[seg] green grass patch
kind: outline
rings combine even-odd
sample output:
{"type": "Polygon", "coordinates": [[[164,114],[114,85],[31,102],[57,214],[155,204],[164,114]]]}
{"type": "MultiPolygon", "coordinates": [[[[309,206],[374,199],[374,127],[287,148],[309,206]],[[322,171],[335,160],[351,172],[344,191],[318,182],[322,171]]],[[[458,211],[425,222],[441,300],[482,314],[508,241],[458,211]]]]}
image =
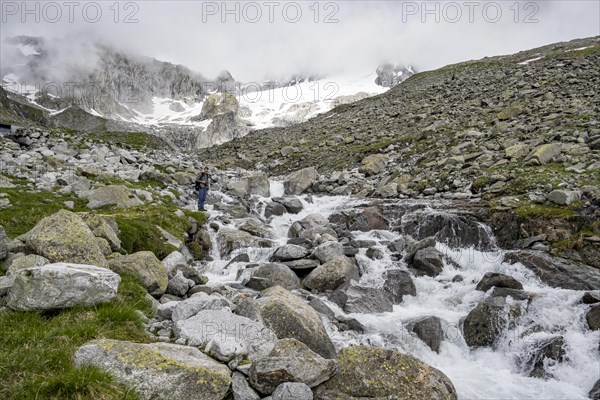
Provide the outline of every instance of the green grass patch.
{"type": "Polygon", "coordinates": [[[190,229],[192,224],[187,217],[193,217],[199,225],[205,224],[206,216],[200,212],[185,211],[182,217],[175,214],[177,207],[169,205],[153,206],[148,205],[126,209],[120,209],[114,208],[101,211],[114,215],[119,227],[123,250],[129,254],[140,251],[152,251],[160,260],[177,249],[165,242],[162,234],[156,226],[158,225],[179,239],[184,241],[184,233],[190,229]]]}
{"type": "Polygon", "coordinates": [[[566,207],[560,207],[556,206],[535,204],[531,203],[519,207],[514,210],[516,214],[522,217],[527,218],[544,218],[548,219],[563,218],[568,218],[576,216],[577,214],[573,209],[566,207]]]}
{"type": "Polygon", "coordinates": [[[114,144],[120,147],[127,147],[139,150],[146,149],[153,149],[157,150],[171,147],[164,140],[154,135],[142,132],[99,132],[97,133],[90,133],[85,136],[85,138],[96,142],[102,142],[114,144]]]}
{"type": "Polygon", "coordinates": [[[0,313],[0,383],[0,398],[8,400],[47,399],[133,400],[138,397],[125,387],[116,383],[109,375],[94,367],[78,370],[73,367],[72,356],[80,346],[93,339],[106,338],[148,343],[150,339],[145,333],[140,319],[135,310],[139,310],[150,316],[152,307],[145,299],[146,291],[134,278],[123,276],[116,299],[109,303],[91,308],[73,308],[56,313],[18,312],[0,313]]]}
{"type": "Polygon", "coordinates": [[[75,208],[71,211],[90,211],[85,208],[87,200],[78,198],[75,194],[63,194],[41,191],[33,191],[20,188],[13,188],[9,189],[1,189],[0,192],[7,194],[12,206],[3,209],[0,213],[0,226],[3,226],[6,232],[9,237],[15,237],[27,232],[31,229],[43,218],[53,214],[62,209],[66,209],[64,202],[70,200],[75,202],[75,208]]]}

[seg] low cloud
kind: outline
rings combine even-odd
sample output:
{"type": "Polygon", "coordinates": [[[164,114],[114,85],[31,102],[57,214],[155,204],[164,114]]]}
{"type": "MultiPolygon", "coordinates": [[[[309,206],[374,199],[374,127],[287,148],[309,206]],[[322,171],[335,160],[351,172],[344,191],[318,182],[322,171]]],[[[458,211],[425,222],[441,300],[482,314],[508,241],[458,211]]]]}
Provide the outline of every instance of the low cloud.
{"type": "MultiPolygon", "coordinates": [[[[600,35],[600,4],[594,1],[557,1],[511,2],[507,1],[453,2],[362,1],[312,2],[235,2],[153,1],[115,2],[78,2],[69,8],[62,2],[17,2],[3,1],[0,34],[3,39],[15,35],[34,35],[58,39],[59,46],[54,49],[68,67],[87,66],[95,62],[95,54],[86,43],[100,42],[124,51],[184,65],[208,77],[213,77],[226,68],[237,80],[248,81],[283,78],[295,73],[320,75],[373,72],[378,64],[385,61],[413,65],[420,70],[434,69],[450,63],[519,51],[555,42],[600,35]]],[[[61,65],[52,65],[54,70],[61,70],[61,65]]]]}

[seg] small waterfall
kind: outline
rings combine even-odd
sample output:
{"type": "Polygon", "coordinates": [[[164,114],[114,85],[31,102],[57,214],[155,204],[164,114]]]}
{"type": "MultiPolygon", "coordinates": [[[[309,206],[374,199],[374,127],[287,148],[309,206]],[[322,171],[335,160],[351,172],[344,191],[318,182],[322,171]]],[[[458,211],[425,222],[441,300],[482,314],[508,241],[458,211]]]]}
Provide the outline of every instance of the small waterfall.
{"type": "MultiPolygon", "coordinates": [[[[332,323],[326,323],[328,332],[338,349],[353,344],[365,344],[390,348],[411,354],[444,372],[453,382],[461,399],[587,399],[587,394],[600,375],[598,349],[600,332],[587,329],[585,318],[586,306],[580,303],[583,291],[552,288],[543,283],[534,273],[522,265],[503,263],[505,252],[497,248],[491,229],[487,226],[446,209],[436,209],[436,203],[406,201],[394,204],[386,203],[381,207],[392,221],[392,230],[353,232],[354,240],[369,241],[382,257],[375,260],[368,258],[365,247],[355,256],[361,272],[360,285],[379,287],[383,285],[383,272],[392,269],[408,269],[404,259],[396,260],[387,245],[411,231],[417,239],[428,236],[433,232],[437,239],[436,249],[444,255],[444,271],[437,277],[413,277],[417,296],[404,296],[404,301],[390,312],[379,314],[348,314],[367,327],[366,333],[338,330],[332,323]],[[486,293],[476,290],[476,286],[487,271],[510,275],[523,284],[524,290],[534,295],[529,304],[508,300],[508,306],[522,310],[504,332],[493,347],[470,349],[462,335],[462,322],[469,312],[486,297],[486,293]],[[546,379],[530,377],[531,365],[527,365],[542,343],[560,336],[565,344],[563,362],[546,363],[543,368],[552,376],[546,379]],[[406,328],[407,324],[417,318],[433,316],[441,318],[444,338],[438,355],[406,328]],[[471,241],[452,241],[452,235],[466,235],[471,241]],[[452,280],[460,274],[463,280],[452,280]],[[395,207],[399,209],[390,217],[395,207]]],[[[298,215],[286,214],[272,218],[268,224],[275,246],[285,244],[290,226],[310,214],[320,214],[326,218],[336,212],[353,210],[370,201],[342,196],[312,196],[300,197],[304,208],[298,215]]],[[[229,260],[222,260],[216,245],[216,233],[209,229],[214,245],[212,260],[201,267],[212,283],[236,282],[238,271],[245,263],[229,264],[229,260]]],[[[230,221],[229,226],[236,227],[241,221],[225,217],[209,205],[210,221],[223,228],[225,219],[230,221]]],[[[251,261],[266,261],[274,249],[247,249],[239,252],[249,254],[251,261]]],[[[274,197],[283,195],[283,183],[273,181],[270,194],[274,197]]],[[[321,296],[322,300],[337,314],[345,314],[338,306],[321,296]]],[[[232,204],[238,201],[226,195],[218,194],[219,201],[232,204]]],[[[264,207],[256,217],[264,220],[264,207]]],[[[267,203],[271,199],[263,198],[259,202],[267,203]]]]}

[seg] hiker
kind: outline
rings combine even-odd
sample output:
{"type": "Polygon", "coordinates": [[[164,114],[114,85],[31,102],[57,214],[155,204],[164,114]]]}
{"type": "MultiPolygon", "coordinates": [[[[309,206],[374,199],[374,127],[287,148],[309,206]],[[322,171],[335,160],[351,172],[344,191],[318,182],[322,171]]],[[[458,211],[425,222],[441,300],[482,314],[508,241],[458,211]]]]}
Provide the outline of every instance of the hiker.
{"type": "Polygon", "coordinates": [[[210,182],[216,182],[216,180],[212,178],[209,172],[209,168],[205,167],[203,171],[196,178],[195,183],[195,187],[198,192],[198,211],[207,211],[204,209],[204,205],[208,191],[210,188],[210,182]]]}

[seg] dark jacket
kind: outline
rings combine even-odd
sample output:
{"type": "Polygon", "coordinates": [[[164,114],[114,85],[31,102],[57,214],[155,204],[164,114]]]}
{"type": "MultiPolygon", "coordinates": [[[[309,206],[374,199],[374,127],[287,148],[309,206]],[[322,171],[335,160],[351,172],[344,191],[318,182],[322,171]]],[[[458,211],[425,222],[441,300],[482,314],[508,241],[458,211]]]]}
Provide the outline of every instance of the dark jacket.
{"type": "Polygon", "coordinates": [[[196,177],[195,182],[195,187],[197,191],[201,188],[211,189],[210,188],[211,181],[212,182],[216,182],[216,181],[211,175],[204,172],[202,172],[196,177]]]}

